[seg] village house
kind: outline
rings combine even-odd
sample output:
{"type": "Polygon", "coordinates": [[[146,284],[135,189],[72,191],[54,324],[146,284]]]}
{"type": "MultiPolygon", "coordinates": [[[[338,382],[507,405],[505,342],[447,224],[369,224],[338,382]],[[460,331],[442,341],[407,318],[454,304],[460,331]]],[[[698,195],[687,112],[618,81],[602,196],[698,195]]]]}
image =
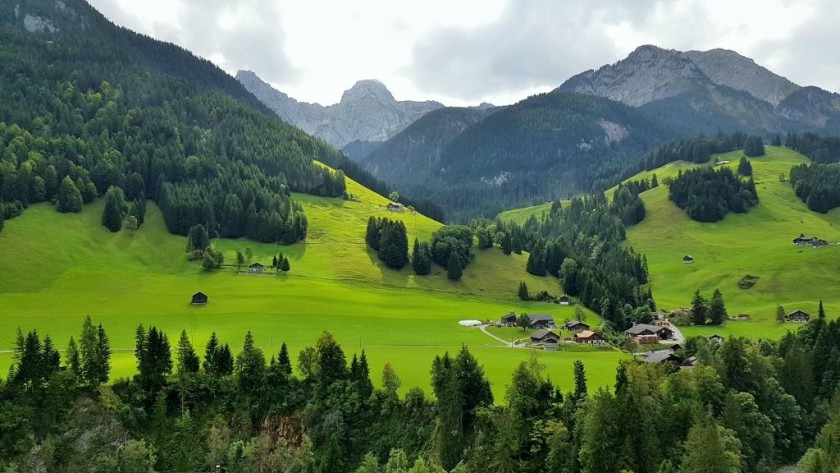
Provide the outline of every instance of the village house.
{"type": "Polygon", "coordinates": [[[827,246],[828,242],[817,237],[813,236],[806,236],[803,234],[799,234],[801,235],[793,240],[793,244],[799,246],[811,246],[816,247],[827,246]]]}
{"type": "Polygon", "coordinates": [[[624,332],[635,342],[639,345],[659,343],[662,340],[667,340],[672,338],[674,332],[667,326],[657,326],[646,324],[637,324],[624,332]]]}
{"type": "Polygon", "coordinates": [[[192,296],[191,300],[191,304],[194,305],[202,305],[206,304],[208,300],[208,296],[202,292],[197,292],[192,296]]]}
{"type": "Polygon", "coordinates": [[[516,326],[517,317],[514,311],[511,311],[507,314],[503,315],[500,319],[500,325],[505,326],[511,327],[516,326]]]}
{"type": "Polygon", "coordinates": [[[556,343],[560,341],[560,336],[553,332],[549,330],[538,330],[530,336],[531,343],[541,343],[552,342],[556,343]]]}
{"type": "Polygon", "coordinates": [[[386,207],[387,210],[393,212],[404,212],[405,208],[403,204],[395,202],[389,202],[386,207]]]}
{"type": "Polygon", "coordinates": [[[571,299],[566,295],[564,295],[559,297],[559,304],[567,306],[571,304],[571,299]]]}
{"type": "Polygon", "coordinates": [[[792,322],[801,323],[807,323],[810,319],[810,315],[801,310],[797,310],[787,315],[787,319],[792,322]]]}
{"type": "Polygon", "coordinates": [[[686,264],[691,264],[694,262],[694,258],[690,255],[685,255],[683,258],[683,262],[686,264]]]}
{"type": "Polygon", "coordinates": [[[574,340],[576,343],[591,344],[602,344],[606,342],[598,333],[587,330],[583,331],[579,332],[574,335],[574,340]]]}
{"type": "Polygon", "coordinates": [[[573,333],[589,330],[590,326],[588,324],[581,322],[577,320],[572,320],[565,323],[563,327],[566,330],[573,333]]]}
{"type": "Polygon", "coordinates": [[[530,321],[529,328],[538,329],[555,329],[556,327],[554,320],[552,316],[548,314],[527,314],[530,321]]]}
{"type": "Polygon", "coordinates": [[[659,364],[667,362],[671,362],[678,366],[683,363],[682,357],[676,355],[672,349],[667,349],[663,350],[657,350],[646,352],[641,354],[642,362],[650,364],[659,364]]]}
{"type": "Polygon", "coordinates": [[[714,334],[708,337],[708,338],[710,342],[717,343],[723,343],[724,339],[725,338],[717,334],[714,334]]]}
{"type": "Polygon", "coordinates": [[[265,271],[265,266],[259,263],[252,263],[249,267],[248,272],[251,273],[264,273],[265,271]]]}

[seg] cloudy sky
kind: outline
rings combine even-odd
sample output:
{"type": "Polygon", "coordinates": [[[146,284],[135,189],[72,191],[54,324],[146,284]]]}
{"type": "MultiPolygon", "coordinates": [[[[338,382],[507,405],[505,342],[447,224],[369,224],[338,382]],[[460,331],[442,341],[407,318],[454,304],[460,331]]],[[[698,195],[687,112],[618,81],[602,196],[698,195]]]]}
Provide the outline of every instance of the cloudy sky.
{"type": "Polygon", "coordinates": [[[680,50],[722,48],[733,49],[801,85],[814,85],[840,92],[840,11],[831,0],[600,0],[579,1],[547,0],[441,0],[405,1],[383,0],[88,0],[114,22],[162,40],[171,41],[215,62],[230,73],[249,68],[279,89],[300,100],[330,104],[339,101],[342,92],[358,80],[374,78],[384,82],[398,99],[435,99],[449,105],[478,104],[481,100],[503,105],[555,87],[577,72],[620,60],[639,45],[651,44],[680,50]]]}

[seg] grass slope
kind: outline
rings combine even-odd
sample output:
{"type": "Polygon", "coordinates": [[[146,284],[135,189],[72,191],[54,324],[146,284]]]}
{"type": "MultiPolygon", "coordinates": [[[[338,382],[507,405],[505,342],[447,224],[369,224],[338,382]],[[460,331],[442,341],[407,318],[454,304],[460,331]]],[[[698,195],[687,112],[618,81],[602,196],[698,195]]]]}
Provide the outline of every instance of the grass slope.
{"type": "MultiPolygon", "coordinates": [[[[840,308],[840,298],[834,289],[840,284],[840,247],[833,245],[821,249],[794,247],[791,240],[801,233],[819,236],[831,242],[840,242],[840,211],[836,210],[825,215],[812,212],[797,198],[788,182],[781,182],[779,175],[789,176],[790,168],[809,160],[792,150],[767,146],[766,156],[751,159],[760,203],[745,214],[729,214],[719,223],[703,223],[692,221],[668,199],[668,188],[664,186],[642,193],[648,215],[643,222],[629,229],[627,244],[647,255],[654,295],[660,306],[670,308],[688,305],[695,289],[709,296],[717,287],[722,291],[730,314],[749,313],[753,319],[749,322],[729,322],[722,328],[685,328],[686,335],[718,333],[760,337],[777,337],[799,326],[793,324],[778,324],[775,320],[776,305],[781,304],[789,312],[798,308],[816,315],[818,300],[824,299],[828,313],[840,308]],[[760,278],[754,287],[743,291],[736,283],[747,273],[760,278]],[[685,254],[691,254],[696,261],[688,266],[681,261],[685,254]]],[[[661,181],[695,165],[678,161],[630,179],[649,177],[654,171],[661,181]]],[[[738,151],[718,156],[734,170],[742,153],[738,151]]]]}
{"type": "MultiPolygon", "coordinates": [[[[550,312],[559,320],[573,317],[573,308],[515,301],[517,283],[524,279],[530,288],[558,293],[557,283],[548,278],[534,278],[523,271],[527,255],[504,256],[498,249],[480,251],[458,284],[447,281],[444,268],[435,267],[434,276],[416,277],[408,267],[400,271],[386,269],[364,245],[364,229],[370,214],[405,220],[411,242],[416,235],[425,240],[441,225],[419,214],[395,214],[383,210],[388,200],[348,180],[348,192],[355,197],[352,201],[295,195],[304,205],[311,229],[306,241],[283,247],[240,240],[221,240],[213,243],[225,251],[226,263],[234,262],[236,249],[252,248],[255,261],[270,263],[272,255],[282,251],[290,257],[292,270],[287,276],[239,274],[233,266],[212,274],[185,260],[185,238],[167,234],[158,208],[150,203],[145,225],[138,231],[112,234],[99,224],[103,203],[92,204],[79,214],[59,214],[49,205],[33,205],[21,217],[8,221],[0,237],[0,351],[0,373],[7,372],[17,327],[50,335],[62,348],[72,334],[77,337],[85,314],[104,324],[114,349],[112,377],[131,375],[134,371],[133,335],[136,324],[155,325],[167,331],[173,344],[181,329],[186,329],[200,353],[212,330],[237,351],[247,330],[254,331],[256,342],[271,356],[285,340],[293,356],[325,330],[333,332],[348,354],[366,349],[376,383],[385,362],[393,363],[405,389],[418,385],[429,393],[429,369],[434,356],[467,344],[483,365],[500,401],[514,366],[532,354],[529,350],[510,349],[476,329],[460,327],[456,321],[467,318],[494,319],[514,308],[518,312],[550,312]],[[200,289],[211,297],[207,307],[190,307],[189,296],[200,289]]],[[[610,385],[620,353],[589,351],[570,353],[537,353],[553,378],[569,389],[574,359],[585,361],[591,386],[610,385]]]]}
{"type": "MultiPolygon", "coordinates": [[[[730,315],[749,313],[753,319],[748,322],[729,322],[723,327],[688,327],[682,330],[687,335],[732,334],[754,338],[765,337],[777,338],[800,325],[790,323],[778,324],[775,319],[776,306],[780,303],[788,313],[798,308],[815,315],[819,300],[823,298],[829,316],[840,309],[840,296],[833,290],[840,285],[840,246],[833,245],[819,249],[794,247],[791,240],[801,233],[815,235],[834,243],[840,242],[840,208],[823,215],[810,211],[795,195],[789,183],[780,181],[780,175],[787,177],[793,166],[809,162],[807,158],[790,149],[767,146],[765,156],[751,159],[760,203],[745,214],[729,214],[719,223],[694,222],[668,199],[668,188],[664,185],[641,194],[647,210],[646,220],[627,230],[627,244],[647,256],[653,293],[661,308],[687,307],[694,292],[698,289],[709,298],[716,287],[722,290],[730,315]],[[736,282],[747,274],[759,276],[758,283],[749,290],[740,289],[736,282]],[[685,254],[691,254],[696,261],[688,266],[681,261],[685,254]]],[[[649,179],[655,172],[660,182],[699,165],[680,161],[638,174],[627,180],[649,179]]],[[[532,215],[538,216],[549,210],[551,203],[501,213],[499,217],[522,223],[532,215]]],[[[731,161],[728,166],[735,171],[742,152],[736,151],[712,158],[731,161]]],[[[609,196],[615,188],[606,191],[609,196]]]]}

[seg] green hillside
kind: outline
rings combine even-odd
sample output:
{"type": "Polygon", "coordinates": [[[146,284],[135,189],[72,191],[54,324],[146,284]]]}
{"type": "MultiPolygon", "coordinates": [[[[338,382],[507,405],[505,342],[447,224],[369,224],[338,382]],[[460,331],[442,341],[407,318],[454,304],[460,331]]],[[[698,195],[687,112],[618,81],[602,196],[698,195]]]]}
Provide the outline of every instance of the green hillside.
{"type": "MultiPolygon", "coordinates": [[[[795,195],[787,179],[791,167],[809,160],[791,149],[767,146],[765,156],[751,159],[760,203],[745,214],[728,214],[722,222],[702,223],[691,220],[668,199],[668,188],[664,185],[641,194],[647,210],[646,219],[627,230],[627,244],[647,256],[653,293],[660,308],[688,307],[693,293],[698,289],[708,297],[718,287],[723,293],[730,315],[750,314],[751,322],[729,322],[723,327],[691,327],[684,330],[687,335],[716,333],[742,335],[755,338],[766,336],[777,337],[799,326],[794,324],[777,324],[775,318],[777,304],[781,304],[788,313],[798,308],[815,315],[819,300],[823,298],[829,317],[834,309],[840,309],[840,299],[832,289],[840,285],[840,247],[833,245],[823,248],[795,247],[791,241],[801,233],[818,236],[832,243],[840,242],[840,211],[835,210],[824,215],[810,211],[795,195]],[[760,278],[755,286],[745,290],[738,287],[737,282],[748,273],[760,278]],[[693,264],[683,264],[682,257],[688,253],[696,259],[693,264]]],[[[683,170],[694,168],[696,164],[679,161],[634,176],[627,180],[649,179],[655,173],[661,182],[683,170]]],[[[541,205],[508,211],[498,216],[505,220],[522,223],[532,215],[539,216],[550,209],[550,202],[541,205]]],[[[742,152],[737,151],[715,157],[730,162],[729,166],[735,171],[742,152]]]]}
{"type": "MultiPolygon", "coordinates": [[[[185,238],[167,233],[159,209],[150,203],[146,222],[136,233],[125,230],[113,235],[100,225],[102,201],[87,206],[81,214],[60,214],[47,204],[34,205],[18,218],[8,221],[0,237],[0,259],[6,269],[0,276],[0,373],[8,369],[16,327],[50,335],[63,348],[71,335],[77,336],[85,314],[104,324],[114,349],[113,376],[128,376],[134,372],[133,335],[137,323],[163,327],[173,340],[181,329],[186,329],[201,353],[212,330],[237,351],[247,330],[253,330],[257,342],[270,356],[285,340],[293,354],[313,343],[322,330],[332,331],[348,352],[365,349],[371,362],[375,383],[385,362],[391,362],[403,381],[403,390],[417,385],[429,392],[428,370],[435,355],[467,344],[483,363],[499,400],[515,366],[531,352],[506,348],[477,329],[459,327],[459,319],[496,319],[506,311],[550,312],[559,320],[573,316],[571,307],[519,302],[514,296],[519,281],[524,280],[535,290],[559,291],[554,281],[530,276],[523,270],[527,255],[504,256],[499,248],[480,251],[458,284],[447,281],[444,269],[436,266],[432,276],[416,277],[408,267],[398,272],[382,266],[374,253],[364,248],[364,229],[370,214],[404,219],[412,242],[416,234],[426,240],[440,224],[419,214],[396,214],[383,210],[387,200],[348,179],[348,191],[355,198],[351,201],[295,194],[294,198],[302,202],[311,228],[305,241],[287,247],[242,240],[219,240],[214,244],[225,251],[225,262],[235,262],[235,250],[251,247],[255,261],[267,263],[280,251],[290,257],[292,269],[286,276],[238,274],[234,266],[212,274],[185,260],[185,238]],[[199,290],[210,295],[207,307],[190,307],[190,295],[199,290]]],[[[574,359],[584,359],[592,386],[610,385],[620,353],[607,351],[539,354],[554,379],[568,389],[574,359]]]]}
{"type": "MultiPolygon", "coordinates": [[[[825,215],[812,212],[795,196],[789,184],[780,180],[780,175],[787,176],[792,166],[807,162],[807,158],[789,149],[768,147],[766,156],[751,159],[760,203],[745,214],[728,214],[723,221],[715,223],[695,222],[668,200],[668,188],[664,186],[642,193],[648,214],[644,221],[628,230],[627,244],[647,255],[652,282],[653,293],[660,307],[670,308],[688,306],[692,295],[697,288],[709,296],[716,287],[723,292],[730,315],[746,313],[752,316],[751,322],[730,322],[723,328],[688,328],[687,334],[727,333],[755,337],[780,335],[798,326],[791,324],[777,324],[775,320],[776,307],[779,303],[789,312],[799,308],[815,315],[819,299],[823,299],[829,314],[840,305],[840,299],[834,290],[840,282],[840,248],[833,245],[820,249],[795,247],[791,240],[801,233],[816,235],[832,243],[840,242],[840,212],[833,211],[825,215]],[[749,289],[740,289],[736,283],[747,274],[759,276],[758,284],[749,289]],[[695,258],[694,264],[683,264],[682,257],[687,253],[695,258]]],[[[678,161],[630,179],[636,179],[656,173],[660,181],[694,165],[678,161]]],[[[742,153],[738,151],[718,156],[734,169],[742,153]]]]}

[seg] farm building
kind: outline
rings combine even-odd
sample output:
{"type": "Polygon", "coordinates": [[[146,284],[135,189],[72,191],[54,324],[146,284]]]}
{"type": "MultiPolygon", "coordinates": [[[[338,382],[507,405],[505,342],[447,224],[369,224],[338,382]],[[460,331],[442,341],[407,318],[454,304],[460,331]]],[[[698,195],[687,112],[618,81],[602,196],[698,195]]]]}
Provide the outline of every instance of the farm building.
{"type": "Polygon", "coordinates": [[[680,356],[676,355],[672,349],[666,349],[664,350],[657,350],[646,352],[641,355],[642,361],[649,364],[660,364],[666,362],[671,362],[679,365],[683,363],[683,360],[680,356]]]}
{"type": "Polygon", "coordinates": [[[512,311],[507,314],[503,315],[500,319],[500,324],[504,326],[516,326],[517,317],[514,311],[512,311]]]}
{"type": "Polygon", "coordinates": [[[552,329],[556,328],[554,320],[552,316],[548,314],[529,314],[528,317],[530,321],[529,328],[540,329],[552,329]]]}
{"type": "Polygon", "coordinates": [[[192,296],[191,300],[191,304],[196,305],[203,305],[207,303],[208,301],[208,296],[202,292],[197,292],[192,296]]]}
{"type": "Polygon", "coordinates": [[[683,262],[686,264],[691,264],[694,262],[694,258],[690,255],[685,255],[683,258],[683,262]]]}
{"type": "Polygon", "coordinates": [[[714,334],[708,337],[708,338],[710,342],[719,343],[723,343],[724,339],[725,338],[717,334],[714,334]]]}
{"type": "Polygon", "coordinates": [[[801,235],[793,240],[793,244],[799,246],[808,246],[819,247],[824,246],[828,244],[828,242],[817,237],[813,236],[806,236],[803,234],[799,234],[801,235]]]}
{"type": "Polygon", "coordinates": [[[603,338],[597,333],[589,330],[585,330],[579,332],[575,334],[574,339],[575,343],[592,344],[601,344],[605,342],[603,338]]]}
{"type": "Polygon", "coordinates": [[[394,202],[389,202],[386,207],[387,210],[393,212],[404,212],[405,208],[403,204],[394,202]]]}
{"type": "Polygon", "coordinates": [[[559,342],[560,338],[557,334],[549,330],[538,330],[531,335],[530,339],[532,343],[538,343],[555,342],[553,343],[559,342]]]}
{"type": "Polygon", "coordinates": [[[567,306],[571,304],[571,299],[566,295],[562,295],[564,296],[560,296],[559,301],[560,305],[565,305],[567,306]]]}
{"type": "Polygon", "coordinates": [[[673,336],[673,332],[668,326],[657,326],[646,324],[638,324],[625,331],[628,336],[639,345],[648,344],[659,343],[660,340],[665,340],[669,339],[673,336]]]}
{"type": "Polygon", "coordinates": [[[572,320],[565,323],[563,327],[567,331],[575,333],[577,332],[589,330],[591,328],[588,324],[581,322],[577,320],[572,320]]]}
{"type": "Polygon", "coordinates": [[[248,272],[251,273],[264,273],[265,271],[265,266],[259,263],[252,263],[249,267],[248,272]]]}
{"type": "Polygon", "coordinates": [[[788,314],[787,319],[792,322],[803,323],[807,323],[810,319],[810,315],[800,310],[795,311],[788,314]]]}

